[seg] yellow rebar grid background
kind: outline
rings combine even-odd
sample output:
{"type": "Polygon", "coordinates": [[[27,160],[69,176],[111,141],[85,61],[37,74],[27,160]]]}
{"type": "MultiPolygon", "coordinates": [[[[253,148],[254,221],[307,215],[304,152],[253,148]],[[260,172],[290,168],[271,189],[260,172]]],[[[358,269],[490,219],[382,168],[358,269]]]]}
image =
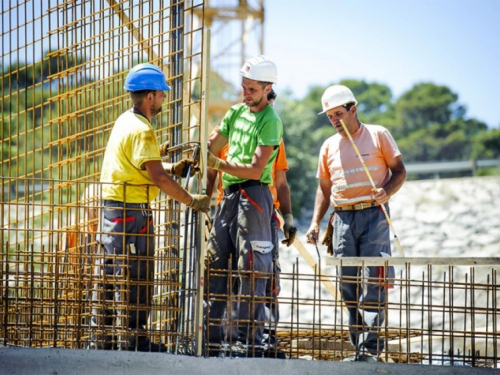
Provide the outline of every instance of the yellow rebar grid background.
{"type": "MultiPolygon", "coordinates": [[[[118,325],[91,327],[90,318],[92,310],[99,311],[104,301],[91,297],[100,294],[103,284],[130,285],[128,279],[102,280],[103,253],[98,243],[98,213],[89,218],[89,210],[99,212],[100,168],[108,137],[114,122],[132,104],[123,88],[125,76],[131,67],[140,62],[151,62],[163,70],[171,87],[161,113],[153,123],[159,144],[169,140],[171,151],[165,161],[170,162],[192,157],[193,147],[201,141],[203,70],[203,1],[150,0],[140,2],[107,0],[1,2],[2,36],[0,105],[2,109],[1,160],[2,277],[1,330],[2,344],[39,347],[46,346],[82,348],[88,345],[90,335],[122,337],[127,335],[118,325]]],[[[161,193],[151,206],[155,230],[155,268],[153,308],[149,330],[154,333],[152,341],[161,341],[177,350],[193,340],[193,320],[192,307],[182,299],[192,297],[194,286],[193,252],[198,249],[195,232],[197,216],[184,214],[185,207],[161,193]]],[[[132,307],[114,299],[111,308],[118,317],[132,307]]],[[[193,192],[201,192],[200,178],[191,178],[188,188],[193,192]]],[[[178,179],[182,186],[187,184],[186,179],[178,179]]]]}
{"type": "MultiPolygon", "coordinates": [[[[100,168],[109,133],[116,118],[131,106],[122,86],[128,70],[138,62],[153,62],[164,71],[172,88],[154,126],[159,143],[170,141],[171,151],[166,161],[175,161],[192,155],[194,144],[205,141],[207,127],[204,121],[207,60],[204,1],[152,0],[148,1],[76,0],[1,2],[1,62],[0,103],[2,123],[1,146],[1,190],[0,345],[11,346],[85,348],[96,338],[111,336],[114,349],[130,334],[117,321],[126,317],[132,309],[141,310],[144,306],[131,306],[113,297],[107,301],[102,298],[105,285],[130,287],[128,276],[105,276],[102,271],[106,259],[99,244],[100,168]],[[112,323],[92,325],[90,319],[93,314],[99,318],[105,308],[112,311],[112,323]]],[[[385,361],[421,363],[447,363],[494,367],[499,366],[498,317],[498,260],[480,263],[473,259],[459,263],[437,257],[424,263],[411,260],[398,263],[394,287],[388,290],[385,324],[377,329],[388,343],[380,358],[385,361]]],[[[164,342],[172,353],[200,354],[201,336],[196,335],[204,323],[208,329],[221,322],[201,321],[199,280],[202,269],[196,258],[200,253],[199,218],[161,193],[151,206],[156,235],[153,240],[155,247],[152,311],[147,333],[153,342],[164,342]]],[[[309,256],[306,266],[302,258],[295,261],[293,270],[281,273],[281,291],[278,301],[268,298],[267,302],[280,304],[280,322],[258,322],[277,332],[278,346],[290,358],[341,360],[354,352],[349,343],[347,313],[337,293],[342,284],[334,267],[319,269],[319,264],[309,256]]],[[[245,298],[256,304],[252,296],[214,295],[207,291],[206,300],[227,299],[231,305],[245,298]]],[[[239,277],[275,277],[270,275],[229,272],[229,281],[239,277]]],[[[257,324],[236,320],[222,322],[225,328],[257,324]]],[[[203,185],[198,175],[188,186],[199,193],[203,185]]],[[[208,269],[205,281],[225,271],[208,269]]],[[[363,283],[373,283],[381,280],[357,280],[363,283]]]]}

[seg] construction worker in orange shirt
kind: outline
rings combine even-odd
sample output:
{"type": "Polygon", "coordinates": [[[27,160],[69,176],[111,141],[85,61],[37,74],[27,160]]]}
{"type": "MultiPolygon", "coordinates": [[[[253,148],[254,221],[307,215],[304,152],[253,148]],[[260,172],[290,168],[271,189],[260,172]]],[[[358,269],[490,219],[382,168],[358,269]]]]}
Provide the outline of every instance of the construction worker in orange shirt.
{"type": "MultiPolygon", "coordinates": [[[[382,126],[361,123],[358,118],[358,102],[349,88],[342,85],[332,85],[325,90],[321,100],[323,111],[319,114],[325,114],[337,133],[324,141],[320,151],[317,173],[318,182],[314,211],[310,227],[306,235],[308,243],[317,244],[321,221],[331,205],[333,212],[330,218],[332,255],[336,257],[390,257],[391,253],[389,219],[384,209],[390,197],[398,191],[406,179],[406,171],[399,148],[389,131],[382,126]]],[[[384,337],[379,333],[384,324],[386,308],[386,288],[384,284],[372,281],[380,279],[380,268],[375,266],[360,267],[344,266],[339,268],[341,293],[349,313],[349,322],[350,340],[356,351],[355,355],[344,359],[350,361],[376,362],[385,347],[384,337]]]]}

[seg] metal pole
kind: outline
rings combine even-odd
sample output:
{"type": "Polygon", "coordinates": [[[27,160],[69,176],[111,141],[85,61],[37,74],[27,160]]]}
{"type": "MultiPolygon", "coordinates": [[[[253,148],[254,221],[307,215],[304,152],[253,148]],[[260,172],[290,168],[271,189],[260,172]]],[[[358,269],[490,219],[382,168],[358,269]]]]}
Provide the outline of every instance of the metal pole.
{"type": "MultiPolygon", "coordinates": [[[[200,214],[201,217],[198,223],[198,242],[197,247],[199,250],[196,255],[197,269],[196,287],[197,293],[195,296],[195,320],[194,324],[196,328],[194,334],[195,355],[199,357],[203,351],[203,341],[204,334],[203,326],[204,322],[203,315],[203,304],[204,290],[205,276],[205,252],[206,244],[204,240],[204,214],[200,214]]],[[[202,69],[201,75],[202,79],[200,125],[200,139],[208,139],[208,96],[210,60],[210,29],[204,28],[203,42],[202,69]]],[[[200,181],[202,189],[202,194],[206,194],[206,174],[204,173],[198,177],[200,181]]],[[[207,170],[206,161],[206,157],[200,157],[200,168],[203,172],[207,170]]],[[[207,146],[206,142],[201,142],[201,156],[207,156],[207,146]]]]}

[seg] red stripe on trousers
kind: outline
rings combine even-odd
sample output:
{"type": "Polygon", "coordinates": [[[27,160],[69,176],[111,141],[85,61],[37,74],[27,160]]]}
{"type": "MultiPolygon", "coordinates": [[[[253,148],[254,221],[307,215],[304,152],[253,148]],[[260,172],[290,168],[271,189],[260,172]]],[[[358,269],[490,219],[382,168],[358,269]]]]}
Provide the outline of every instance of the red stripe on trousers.
{"type": "Polygon", "coordinates": [[[130,222],[135,220],[135,218],[133,217],[128,217],[124,218],[116,218],[111,221],[115,223],[120,222],[130,222]]]}
{"type": "Polygon", "coordinates": [[[252,199],[244,189],[240,189],[241,192],[250,203],[261,213],[263,213],[263,209],[252,199]]]}
{"type": "Polygon", "coordinates": [[[154,220],[150,219],[147,225],[139,231],[140,234],[145,233],[147,230],[149,225],[151,225],[153,221],[154,220]]]}

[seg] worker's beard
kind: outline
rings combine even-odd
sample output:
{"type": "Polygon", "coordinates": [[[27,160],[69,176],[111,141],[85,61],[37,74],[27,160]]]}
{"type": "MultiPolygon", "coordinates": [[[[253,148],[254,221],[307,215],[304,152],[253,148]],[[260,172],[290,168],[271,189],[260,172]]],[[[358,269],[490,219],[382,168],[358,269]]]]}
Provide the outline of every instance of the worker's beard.
{"type": "Polygon", "coordinates": [[[248,107],[252,108],[253,107],[258,107],[261,103],[264,97],[262,97],[258,100],[254,100],[250,102],[248,102],[246,103],[248,107]]]}
{"type": "Polygon", "coordinates": [[[160,113],[162,108],[162,107],[160,104],[158,107],[154,106],[152,106],[150,112],[151,110],[151,113],[152,117],[153,117],[160,113]]]}

